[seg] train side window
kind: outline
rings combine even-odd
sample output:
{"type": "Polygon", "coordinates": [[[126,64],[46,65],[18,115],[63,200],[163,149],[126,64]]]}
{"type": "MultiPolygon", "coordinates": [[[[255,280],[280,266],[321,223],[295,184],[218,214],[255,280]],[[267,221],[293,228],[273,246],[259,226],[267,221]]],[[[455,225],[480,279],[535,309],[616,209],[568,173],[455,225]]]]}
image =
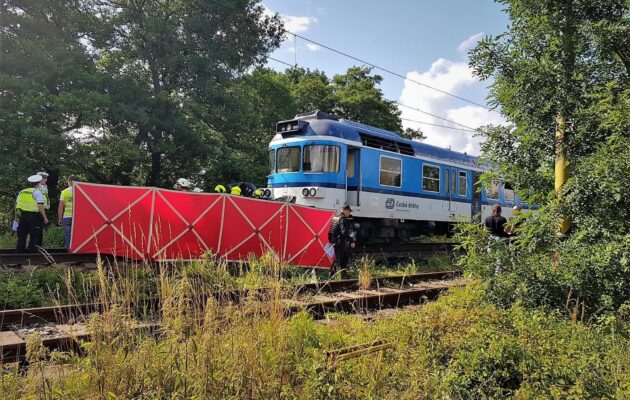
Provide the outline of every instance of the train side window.
{"type": "Polygon", "coordinates": [[[402,160],[400,159],[382,156],[380,158],[380,176],[379,181],[381,185],[386,186],[401,187],[402,165],[402,160]]]}
{"type": "Polygon", "coordinates": [[[309,145],[304,147],[303,166],[303,172],[339,172],[340,168],[340,149],[338,146],[322,145],[309,145]]]}
{"type": "Polygon", "coordinates": [[[505,201],[512,202],[516,201],[515,200],[515,193],[513,187],[511,183],[506,182],[504,186],[504,195],[505,201]]]}
{"type": "Polygon", "coordinates": [[[459,196],[467,196],[467,172],[465,171],[459,171],[459,183],[458,192],[459,196]]]}
{"type": "MultiPolygon", "coordinates": [[[[440,189],[440,168],[436,166],[428,165],[423,165],[422,190],[430,192],[435,192],[439,193],[440,189]]],[[[446,183],[448,186],[448,181],[446,183]]]]}
{"type": "MultiPolygon", "coordinates": [[[[445,179],[446,187],[445,189],[447,194],[450,192],[449,177],[449,169],[445,169],[444,171],[445,175],[445,179]]],[[[423,185],[424,187],[424,184],[423,185]]]]}
{"type": "Polygon", "coordinates": [[[270,150],[269,151],[269,162],[270,172],[272,175],[275,171],[276,167],[276,150],[274,149],[270,150]]]}
{"type": "Polygon", "coordinates": [[[347,177],[352,179],[355,175],[355,152],[348,152],[347,159],[347,177]]]}
{"type": "Polygon", "coordinates": [[[498,183],[493,182],[490,186],[490,187],[486,189],[486,195],[487,199],[498,200],[499,192],[499,187],[498,183]]]}
{"type": "Polygon", "coordinates": [[[291,146],[289,147],[282,147],[277,150],[277,158],[276,162],[277,166],[277,172],[280,173],[300,172],[301,148],[298,146],[291,146]]]}

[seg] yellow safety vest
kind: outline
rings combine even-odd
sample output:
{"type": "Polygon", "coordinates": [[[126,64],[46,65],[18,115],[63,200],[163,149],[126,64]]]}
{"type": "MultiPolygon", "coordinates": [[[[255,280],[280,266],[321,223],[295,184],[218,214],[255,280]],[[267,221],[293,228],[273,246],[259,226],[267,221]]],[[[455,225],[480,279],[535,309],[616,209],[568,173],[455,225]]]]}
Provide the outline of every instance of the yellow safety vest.
{"type": "Polygon", "coordinates": [[[72,188],[65,188],[61,193],[61,199],[64,203],[64,210],[63,217],[66,218],[71,218],[73,215],[73,193],[71,189],[72,188]]]}
{"type": "Polygon", "coordinates": [[[22,190],[19,194],[17,198],[16,205],[16,209],[18,209],[27,212],[37,212],[38,210],[37,202],[33,196],[35,188],[29,188],[22,190]]]}

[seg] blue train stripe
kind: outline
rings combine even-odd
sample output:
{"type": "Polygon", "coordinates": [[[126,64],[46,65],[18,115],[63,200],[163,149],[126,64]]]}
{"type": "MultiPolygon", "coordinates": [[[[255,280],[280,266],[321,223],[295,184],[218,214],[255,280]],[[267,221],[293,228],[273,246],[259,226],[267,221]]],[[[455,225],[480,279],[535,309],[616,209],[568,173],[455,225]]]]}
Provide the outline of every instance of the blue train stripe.
{"type": "MultiPolygon", "coordinates": [[[[458,202],[460,203],[471,204],[470,199],[462,199],[454,198],[450,200],[448,196],[438,195],[433,195],[421,193],[398,191],[398,190],[363,187],[361,192],[369,192],[374,193],[394,195],[437,200],[458,202]]],[[[322,182],[318,183],[310,182],[289,182],[291,183],[275,184],[270,185],[273,188],[298,187],[321,187],[341,189],[345,189],[346,186],[342,184],[328,183],[322,182]]],[[[493,205],[499,203],[496,201],[482,201],[482,205],[493,205]]],[[[348,191],[357,191],[359,187],[355,186],[348,186],[348,191]]],[[[521,204],[522,209],[532,208],[521,204]]],[[[500,204],[504,207],[507,206],[511,206],[514,204],[500,204]]]]}

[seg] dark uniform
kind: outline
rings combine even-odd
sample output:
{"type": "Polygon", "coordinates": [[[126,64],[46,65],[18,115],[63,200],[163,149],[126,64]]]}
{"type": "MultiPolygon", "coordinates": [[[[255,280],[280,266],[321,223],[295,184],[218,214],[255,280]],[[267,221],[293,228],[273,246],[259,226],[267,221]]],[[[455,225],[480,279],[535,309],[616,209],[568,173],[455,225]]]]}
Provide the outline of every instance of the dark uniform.
{"type": "Polygon", "coordinates": [[[333,217],[327,240],[334,245],[335,257],[335,262],[332,267],[331,274],[335,274],[338,268],[342,271],[346,269],[352,253],[352,249],[351,245],[355,242],[355,233],[353,229],[352,217],[347,217],[343,212],[333,217]]]}

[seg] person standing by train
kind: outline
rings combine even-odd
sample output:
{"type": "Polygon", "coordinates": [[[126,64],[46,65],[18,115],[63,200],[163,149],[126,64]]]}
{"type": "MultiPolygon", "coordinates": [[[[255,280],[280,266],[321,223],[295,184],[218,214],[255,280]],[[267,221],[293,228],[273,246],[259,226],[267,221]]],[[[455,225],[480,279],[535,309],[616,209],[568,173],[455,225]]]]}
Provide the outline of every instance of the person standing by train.
{"type": "Polygon", "coordinates": [[[33,175],[28,178],[30,187],[23,190],[18,194],[16,201],[16,220],[18,221],[17,234],[17,242],[16,251],[23,254],[26,250],[26,241],[28,236],[29,241],[28,252],[36,252],[36,247],[40,241],[40,236],[43,232],[43,226],[48,223],[45,207],[44,208],[45,201],[44,196],[39,188],[42,178],[40,175],[33,175]]]}
{"type": "Polygon", "coordinates": [[[335,261],[331,269],[331,276],[335,274],[338,268],[343,276],[345,270],[346,270],[352,254],[352,251],[355,247],[356,243],[351,214],[352,210],[350,206],[345,205],[341,213],[333,217],[328,235],[328,242],[334,245],[335,261]]]}
{"type": "MultiPolygon", "coordinates": [[[[47,180],[49,176],[48,172],[41,171],[43,172],[37,172],[37,175],[41,176],[42,179],[39,185],[39,189],[44,197],[44,207],[47,213],[50,208],[50,202],[49,193],[47,185],[47,180]]],[[[41,247],[43,243],[44,230],[43,229],[41,235],[39,235],[37,245],[41,247]]],[[[44,225],[44,229],[46,228],[44,225]]]]}
{"type": "Polygon", "coordinates": [[[492,208],[492,214],[485,219],[485,226],[490,232],[491,237],[496,240],[503,238],[509,237],[505,230],[505,226],[507,222],[506,218],[501,215],[502,209],[499,204],[495,204],[492,208]]]}
{"type": "Polygon", "coordinates": [[[78,182],[78,178],[75,176],[70,176],[67,181],[68,187],[61,192],[58,209],[58,225],[63,227],[64,231],[65,245],[66,249],[69,249],[71,236],[73,213],[73,186],[74,182],[78,182]]]}

